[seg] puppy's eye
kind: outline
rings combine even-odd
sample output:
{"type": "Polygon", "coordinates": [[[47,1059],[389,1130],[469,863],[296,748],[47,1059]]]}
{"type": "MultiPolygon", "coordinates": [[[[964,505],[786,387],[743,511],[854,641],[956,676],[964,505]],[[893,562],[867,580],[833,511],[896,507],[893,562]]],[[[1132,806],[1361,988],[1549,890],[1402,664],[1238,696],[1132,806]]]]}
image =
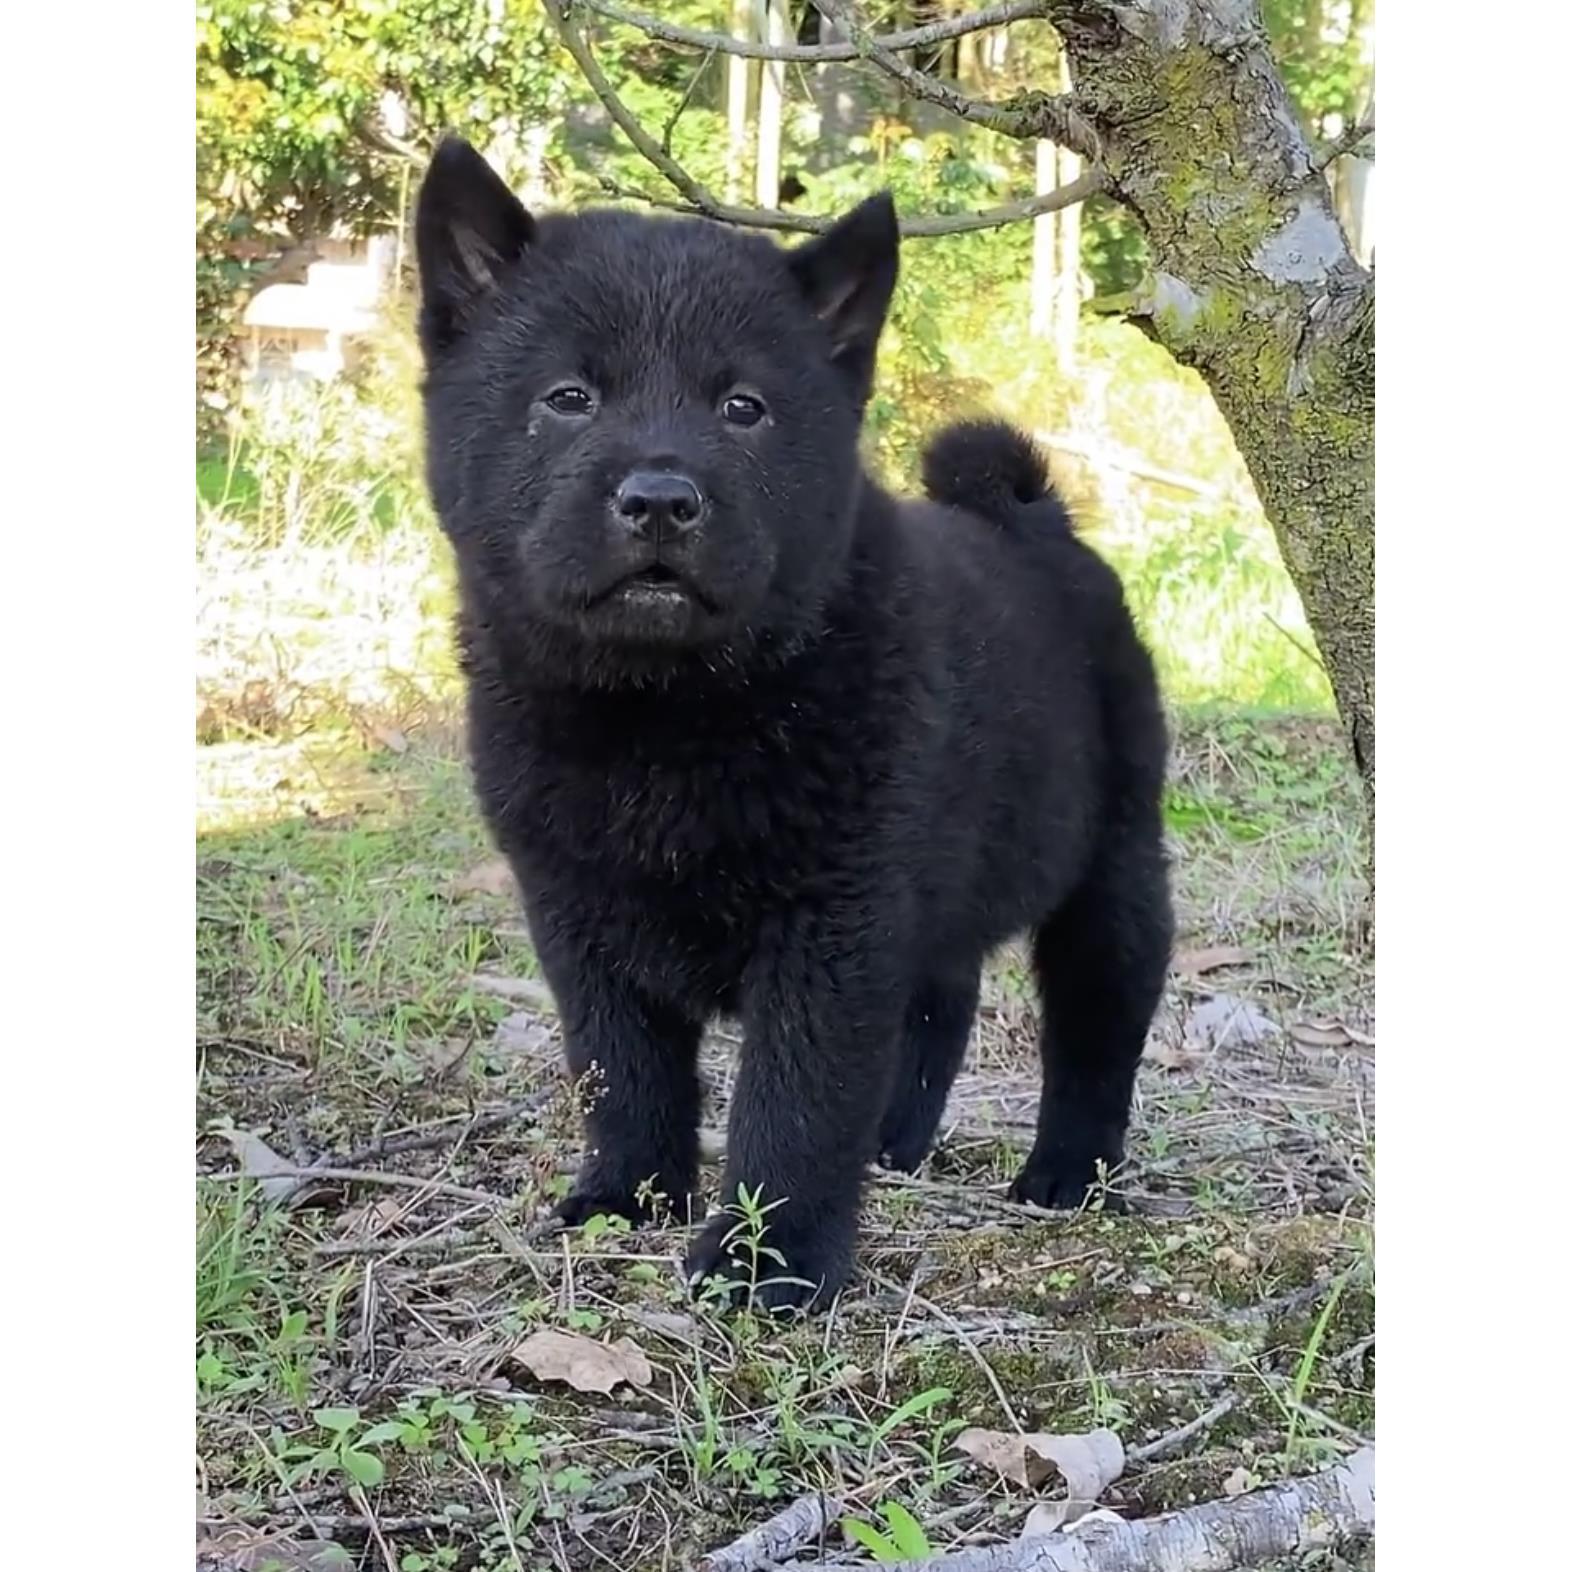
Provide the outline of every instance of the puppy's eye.
{"type": "Polygon", "coordinates": [[[544,402],[556,413],[567,416],[583,416],[592,413],[594,408],[594,397],[584,388],[573,385],[565,385],[554,389],[545,396],[544,402]]]}
{"type": "Polygon", "coordinates": [[[766,410],[762,401],[756,397],[748,394],[734,393],[723,399],[720,408],[721,417],[727,422],[740,427],[753,427],[765,417],[766,410]]]}

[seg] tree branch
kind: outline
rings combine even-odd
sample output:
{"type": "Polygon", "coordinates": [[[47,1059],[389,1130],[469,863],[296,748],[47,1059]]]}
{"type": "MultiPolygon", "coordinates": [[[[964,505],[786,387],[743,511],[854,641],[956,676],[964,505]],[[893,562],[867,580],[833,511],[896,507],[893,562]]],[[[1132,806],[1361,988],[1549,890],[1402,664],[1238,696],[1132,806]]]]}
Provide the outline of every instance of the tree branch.
{"type": "Polygon", "coordinates": [[[846,30],[860,54],[901,85],[913,97],[936,104],[957,117],[1019,139],[1046,138],[1096,161],[1101,155],[1100,141],[1092,127],[1064,96],[1033,94],[1017,106],[994,104],[969,97],[941,79],[917,70],[889,48],[888,44],[869,33],[846,0],[812,0],[816,8],[828,20],[846,30]]]}
{"type": "MultiPolygon", "coordinates": [[[[920,214],[898,221],[899,233],[905,239],[932,238],[1002,227],[1066,208],[1108,189],[1107,177],[1094,170],[1063,186],[1030,198],[960,214],[920,214]]],[[[635,200],[659,209],[699,216],[740,227],[792,233],[823,234],[838,221],[834,215],[813,215],[777,210],[737,207],[721,204],[705,206],[693,201],[676,200],[624,186],[604,176],[599,178],[603,190],[613,198],[635,200]]]]}
{"type": "MultiPolygon", "coordinates": [[[[603,0],[579,0],[587,9],[665,42],[761,60],[818,64],[862,59],[863,51],[854,42],[813,45],[773,45],[686,27],[664,21],[654,15],[603,0]]],[[[881,36],[876,41],[887,50],[903,50],[927,47],[983,29],[1047,16],[1046,0],[1009,0],[978,11],[881,36]]]]}
{"type": "Polygon", "coordinates": [[[354,129],[357,135],[370,146],[393,157],[410,162],[423,169],[428,160],[429,153],[395,136],[370,118],[366,117],[355,122],[354,129]]]}
{"type": "MultiPolygon", "coordinates": [[[[1355,151],[1364,142],[1373,137],[1375,128],[1373,111],[1348,127],[1335,139],[1324,147],[1316,158],[1315,167],[1318,171],[1324,171],[1339,157],[1355,151]]],[[[1373,158],[1373,149],[1361,154],[1362,157],[1373,158]]]]}
{"type": "MultiPolygon", "coordinates": [[[[608,181],[601,182],[610,195],[633,197],[659,207],[672,208],[743,227],[817,234],[831,228],[834,218],[765,209],[736,208],[720,201],[707,187],[691,175],[653,138],[617,94],[569,16],[572,0],[543,0],[563,43],[608,114],[641,154],[682,195],[680,203],[621,188],[608,181]]],[[[1003,226],[1073,205],[1106,188],[1106,178],[1100,171],[1090,170],[1072,183],[1035,197],[971,213],[946,215],[921,215],[900,221],[900,233],[907,238],[932,237],[1003,226]]]]}

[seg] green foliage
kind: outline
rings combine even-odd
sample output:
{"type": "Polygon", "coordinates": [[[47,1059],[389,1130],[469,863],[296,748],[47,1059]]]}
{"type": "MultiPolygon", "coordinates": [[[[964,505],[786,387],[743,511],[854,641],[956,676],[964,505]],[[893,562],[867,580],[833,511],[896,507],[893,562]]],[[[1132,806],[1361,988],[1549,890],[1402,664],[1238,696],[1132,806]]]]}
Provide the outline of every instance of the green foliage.
{"type": "Polygon", "coordinates": [[[467,0],[200,0],[196,30],[198,383],[202,409],[213,415],[228,410],[236,316],[248,292],[289,244],[402,224],[411,166],[376,140],[376,128],[390,102],[415,148],[424,150],[447,126],[466,130],[488,146],[519,136],[526,127],[559,122],[570,78],[538,0],[505,0],[494,6],[467,0]]]}
{"type": "Polygon", "coordinates": [[[1343,0],[1330,6],[1325,0],[1263,0],[1263,15],[1286,87],[1311,135],[1319,135],[1322,119],[1337,113],[1346,125],[1356,119],[1371,79],[1371,67],[1366,55],[1366,31],[1373,15],[1374,0],[1343,0]]]}
{"type": "MultiPolygon", "coordinates": [[[[1199,379],[1121,323],[1083,318],[1077,366],[1066,375],[1055,356],[1026,339],[1033,230],[1024,224],[907,246],[866,422],[869,461],[892,486],[914,488],[922,444],[947,419],[996,409],[1044,434],[1073,430],[1099,447],[1196,477],[1208,491],[1198,498],[1138,479],[1073,498],[1092,539],[1119,566],[1173,698],[1325,710],[1330,696],[1299,606],[1229,434],[1199,379]]],[[[556,41],[538,0],[482,5],[446,0],[204,0],[198,11],[199,380],[211,389],[229,373],[231,314],[260,269],[292,235],[394,226],[407,211],[412,167],[361,134],[389,92],[398,97],[417,148],[449,123],[475,137],[516,177],[524,131],[546,132],[530,156],[561,202],[605,200],[605,185],[661,193],[664,183],[608,121],[556,41]]],[[[431,687],[414,667],[428,659],[449,678],[445,560],[424,493],[413,348],[406,300],[351,382],[259,400],[200,461],[201,551],[233,586],[203,694],[204,736],[298,727],[318,714],[291,669],[259,699],[246,663],[364,662],[361,650],[329,651],[335,627],[366,626],[363,596],[345,586],[341,618],[330,604],[341,576],[321,555],[348,551],[386,576],[398,550],[429,589],[377,592],[403,622],[426,617],[389,679],[398,707],[423,704],[431,687]],[[320,588],[321,611],[269,648],[236,637],[256,551],[320,588]]],[[[783,163],[803,180],[802,211],[833,213],[886,186],[906,211],[961,212],[1020,197],[1030,179],[1031,147],[972,126],[914,129],[888,85],[868,85],[850,134],[812,109],[795,74],[788,73],[783,163]]],[[[725,179],[724,61],[657,45],[635,30],[583,17],[598,58],[633,110],[695,175],[720,190],[725,179]]],[[[1304,0],[1280,0],[1266,8],[1292,86],[1308,116],[1348,107],[1363,89],[1360,0],[1348,14],[1304,0]]],[[[1144,265],[1144,243],[1126,211],[1101,198],[1082,209],[1082,263],[1098,293],[1131,288],[1144,265]]],[[[1051,65],[1051,34],[1027,26],[1013,30],[1008,69],[988,87],[1002,95],[1031,87],[1051,65]]],[[[699,26],[725,25],[720,5],[682,0],[661,14],[699,26]]]]}
{"type": "Polygon", "coordinates": [[[881,1532],[861,1519],[843,1518],[841,1526],[849,1536],[872,1554],[876,1562],[883,1564],[928,1559],[936,1553],[921,1526],[908,1510],[898,1502],[881,1503],[878,1511],[888,1528],[888,1533],[881,1532]]]}

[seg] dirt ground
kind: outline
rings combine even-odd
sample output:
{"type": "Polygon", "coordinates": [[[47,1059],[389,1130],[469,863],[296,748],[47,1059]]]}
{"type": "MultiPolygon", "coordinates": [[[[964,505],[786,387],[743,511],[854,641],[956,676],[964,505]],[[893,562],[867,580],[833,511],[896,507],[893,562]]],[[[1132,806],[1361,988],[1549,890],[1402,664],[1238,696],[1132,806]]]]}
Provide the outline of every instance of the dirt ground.
{"type": "MultiPolygon", "coordinates": [[[[934,1551],[1011,1539],[1052,1482],[1024,1489],[955,1448],[962,1429],[1119,1433],[1128,1459],[1101,1504],[1140,1517],[1322,1468],[1373,1435],[1373,973],[1360,934],[1358,798],[1329,725],[1234,716],[1187,721],[1176,746],[1169,806],[1181,916],[1180,950],[1141,1075],[1127,1170],[1109,1180],[1130,1208],[1052,1217],[1008,1204],[1003,1191],[1030,1140],[1037,1092],[1033,1006],[1019,955],[999,956],[939,1149],[920,1176],[871,1181],[856,1281],[828,1314],[785,1322],[720,1314],[688,1297],[677,1271],[686,1231],[552,1230],[542,1220],[577,1156],[573,1098],[560,1076],[558,1031],[503,874],[488,854],[450,738],[394,738],[376,750],[207,750],[211,794],[198,847],[198,1567],[553,1568],[686,1568],[807,1492],[826,1490],[889,1537],[888,1505],[907,1509],[934,1551]],[[568,1333],[579,1379],[599,1360],[604,1391],[582,1391],[543,1370],[529,1338],[568,1333]]],[[[708,1125],[721,1131],[736,1041],[724,1026],[707,1043],[708,1125]]],[[[835,1523],[800,1564],[872,1565],[835,1523]]]]}

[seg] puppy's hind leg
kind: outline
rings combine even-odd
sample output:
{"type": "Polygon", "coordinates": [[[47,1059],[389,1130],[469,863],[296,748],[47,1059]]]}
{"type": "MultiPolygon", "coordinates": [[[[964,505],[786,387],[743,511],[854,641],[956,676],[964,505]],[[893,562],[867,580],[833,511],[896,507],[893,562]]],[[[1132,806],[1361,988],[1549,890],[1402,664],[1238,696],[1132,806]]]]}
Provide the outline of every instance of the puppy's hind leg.
{"type": "Polygon", "coordinates": [[[980,965],[955,974],[925,977],[917,986],[907,1008],[900,1059],[883,1118],[880,1141],[880,1162],[887,1168],[914,1173],[932,1149],[949,1093],[962,1062],[976,1011],[980,986],[980,965]]]}
{"type": "Polygon", "coordinates": [[[1034,932],[1033,955],[1041,990],[1043,1086],[1035,1145],[1011,1192],[1015,1199],[1055,1208],[1078,1208],[1097,1181],[1100,1163],[1111,1173],[1123,1159],[1125,1134],[1137,1067],[1164,983],[1171,952],[1173,922],[1160,825],[1155,811],[1136,824],[1113,827],[1088,875],[1066,904],[1034,932]]]}

